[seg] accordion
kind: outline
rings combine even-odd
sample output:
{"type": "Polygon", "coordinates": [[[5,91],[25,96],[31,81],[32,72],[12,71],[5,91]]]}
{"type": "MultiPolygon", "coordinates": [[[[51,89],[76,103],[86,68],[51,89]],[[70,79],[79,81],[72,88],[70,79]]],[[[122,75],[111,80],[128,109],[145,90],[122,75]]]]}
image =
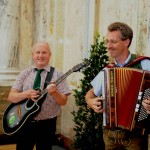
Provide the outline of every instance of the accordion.
{"type": "Polygon", "coordinates": [[[127,68],[123,67],[125,68],[109,68],[103,71],[102,75],[103,79],[102,97],[106,100],[103,101],[103,109],[104,107],[105,111],[103,114],[103,125],[104,127],[113,128],[120,127],[118,128],[126,129],[132,131],[135,127],[138,124],[149,117],[146,111],[142,105],[142,100],[145,99],[150,96],[150,72],[138,69],[131,68],[127,68]]]}

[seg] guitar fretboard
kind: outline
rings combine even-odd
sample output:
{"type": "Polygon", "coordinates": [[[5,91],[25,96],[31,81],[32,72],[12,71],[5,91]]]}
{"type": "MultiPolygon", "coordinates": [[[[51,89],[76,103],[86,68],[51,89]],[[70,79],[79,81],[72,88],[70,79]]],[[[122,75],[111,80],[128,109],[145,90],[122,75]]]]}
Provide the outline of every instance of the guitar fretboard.
{"type": "Polygon", "coordinates": [[[53,83],[57,85],[68,76],[73,72],[71,68],[68,72],[67,72],[57,80],[53,83]]]}
{"type": "MultiPolygon", "coordinates": [[[[57,85],[62,81],[74,71],[71,69],[68,71],[62,76],[53,83],[57,85]]],[[[42,97],[46,94],[47,94],[47,87],[43,90],[42,90],[40,95],[42,95],[37,99],[40,100],[41,98],[42,97]]]]}

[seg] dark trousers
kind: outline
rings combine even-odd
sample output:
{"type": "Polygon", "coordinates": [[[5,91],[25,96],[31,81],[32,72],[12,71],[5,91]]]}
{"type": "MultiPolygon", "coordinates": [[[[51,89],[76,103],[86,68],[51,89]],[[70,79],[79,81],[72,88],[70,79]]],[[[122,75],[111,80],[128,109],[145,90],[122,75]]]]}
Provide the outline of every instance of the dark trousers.
{"type": "Polygon", "coordinates": [[[31,121],[24,124],[24,125],[17,134],[16,136],[17,138],[17,145],[16,150],[33,150],[35,144],[36,146],[36,150],[51,150],[52,148],[53,143],[55,139],[56,123],[57,118],[56,117],[52,119],[43,120],[39,121],[31,121]]]}

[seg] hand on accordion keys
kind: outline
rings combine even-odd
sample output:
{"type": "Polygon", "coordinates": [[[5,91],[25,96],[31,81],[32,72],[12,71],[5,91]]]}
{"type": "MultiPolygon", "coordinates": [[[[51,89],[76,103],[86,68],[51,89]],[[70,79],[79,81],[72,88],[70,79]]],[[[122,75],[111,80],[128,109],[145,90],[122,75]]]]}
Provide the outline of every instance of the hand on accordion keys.
{"type": "Polygon", "coordinates": [[[96,113],[103,113],[104,111],[103,107],[102,102],[104,99],[101,97],[97,97],[95,98],[91,98],[87,99],[87,103],[89,107],[93,109],[96,113]]]}
{"type": "Polygon", "coordinates": [[[149,115],[150,113],[150,97],[142,101],[142,104],[143,106],[146,110],[149,115]]]}

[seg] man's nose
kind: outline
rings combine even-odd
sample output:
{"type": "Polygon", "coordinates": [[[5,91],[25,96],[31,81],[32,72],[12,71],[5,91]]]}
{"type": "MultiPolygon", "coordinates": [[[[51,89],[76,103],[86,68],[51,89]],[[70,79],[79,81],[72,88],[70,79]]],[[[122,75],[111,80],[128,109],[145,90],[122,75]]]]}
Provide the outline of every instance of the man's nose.
{"type": "Polygon", "coordinates": [[[111,48],[112,47],[112,43],[110,42],[109,41],[106,45],[106,48],[111,48]]]}

